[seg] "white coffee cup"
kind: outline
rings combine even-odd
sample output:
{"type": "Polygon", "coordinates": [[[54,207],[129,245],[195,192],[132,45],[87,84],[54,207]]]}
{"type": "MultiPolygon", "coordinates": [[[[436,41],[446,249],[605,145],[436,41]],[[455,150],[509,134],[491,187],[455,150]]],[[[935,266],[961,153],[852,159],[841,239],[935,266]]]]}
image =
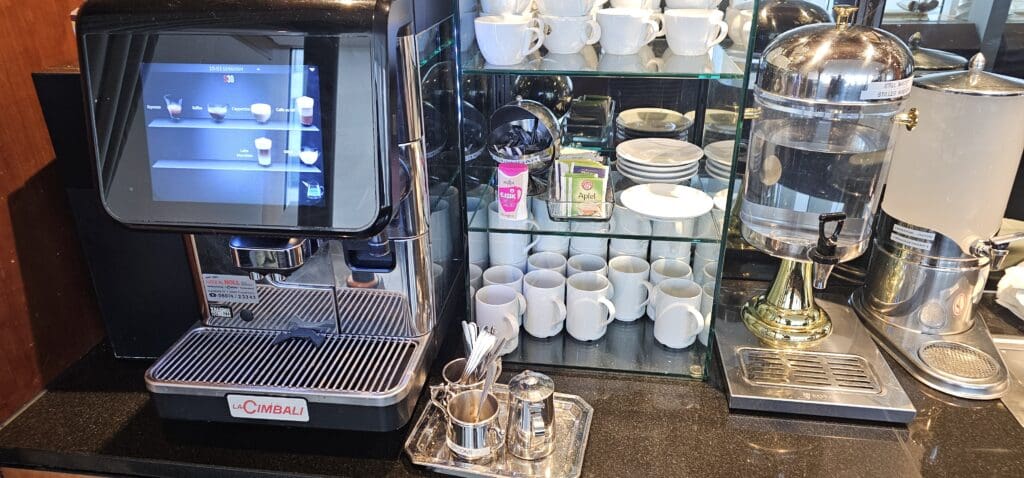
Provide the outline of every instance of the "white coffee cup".
{"type": "MultiPolygon", "coordinates": [[[[536,243],[530,234],[522,233],[510,233],[490,232],[488,236],[489,261],[491,265],[513,265],[526,272],[527,260],[530,251],[536,243]]],[[[520,230],[525,231],[537,229],[537,223],[531,219],[521,220],[508,219],[500,215],[497,202],[491,202],[488,208],[488,220],[490,229],[520,230]]]]}
{"type": "MultiPolygon", "coordinates": [[[[676,278],[693,280],[693,270],[687,262],[676,259],[666,259],[662,258],[651,262],[650,281],[655,287],[665,280],[676,278]]],[[[653,304],[648,304],[647,309],[647,314],[652,320],[656,318],[653,304]]]]}
{"type": "Polygon", "coordinates": [[[258,164],[261,166],[267,167],[272,165],[272,140],[265,137],[259,137],[254,140],[254,145],[257,151],[257,156],[258,164]]]}
{"type": "Polygon", "coordinates": [[[640,49],[664,33],[662,25],[662,13],[653,13],[649,10],[640,8],[606,8],[598,11],[597,19],[602,31],[601,45],[605,53],[619,55],[630,55],[638,53],[640,49]]]}
{"type": "Polygon", "coordinates": [[[489,256],[488,233],[485,232],[488,226],[488,216],[487,203],[478,197],[466,197],[467,218],[468,226],[479,231],[468,231],[468,242],[469,262],[476,265],[482,269],[486,269],[489,265],[489,256]]]}
{"type": "Polygon", "coordinates": [[[602,275],[607,275],[607,262],[599,256],[588,254],[581,254],[570,257],[567,262],[567,278],[580,273],[593,272],[602,275]]]}
{"type": "Polygon", "coordinates": [[[670,9],[665,11],[664,16],[665,33],[669,47],[675,55],[705,55],[711,47],[720,43],[725,39],[728,33],[729,27],[723,20],[724,13],[716,9],[670,9]]]}
{"type": "MultiPolygon", "coordinates": [[[[538,197],[531,198],[531,208],[536,222],[540,231],[549,231],[568,232],[570,228],[569,223],[564,221],[554,221],[549,214],[547,201],[538,197]]],[[[568,256],[569,252],[570,237],[567,235],[543,235],[539,234],[534,236],[537,241],[534,247],[535,251],[543,252],[544,251],[558,253],[564,256],[568,256]]]]}
{"type": "Polygon", "coordinates": [[[313,113],[315,101],[313,98],[306,96],[301,96],[296,99],[296,107],[300,116],[300,123],[306,126],[311,126],[313,123],[313,113]]]}
{"type": "Polygon", "coordinates": [[[583,341],[591,341],[599,339],[605,334],[608,325],[613,322],[616,311],[614,305],[609,298],[615,293],[612,285],[605,276],[591,272],[573,275],[567,279],[567,296],[566,305],[567,309],[566,328],[568,332],[573,338],[583,341]]]}
{"type": "MultiPolygon", "coordinates": [[[[612,232],[618,235],[649,237],[652,232],[651,222],[633,211],[621,206],[614,207],[611,223],[612,232]]],[[[609,243],[609,256],[613,258],[620,256],[627,255],[646,258],[650,244],[650,240],[640,239],[631,239],[619,237],[613,237],[609,243]]]]}
{"type": "Polygon", "coordinates": [[[443,263],[452,258],[451,219],[450,202],[446,199],[438,199],[431,206],[431,212],[429,218],[429,235],[431,246],[431,252],[434,259],[443,263]]]}
{"type": "Polygon", "coordinates": [[[595,9],[598,4],[602,4],[606,0],[536,0],[536,6],[539,12],[543,15],[570,17],[579,17],[588,15],[595,9]]]}
{"type": "Polygon", "coordinates": [[[668,279],[663,281],[656,287],[653,301],[656,317],[654,329],[654,337],[660,343],[670,348],[677,349],[688,347],[696,340],[697,336],[703,328],[704,317],[699,310],[702,292],[700,286],[691,280],[685,279],[668,279]]]}
{"type": "Polygon", "coordinates": [[[482,277],[484,286],[497,285],[505,285],[521,293],[523,285],[523,271],[512,265],[496,265],[485,270],[482,277]]]}
{"type": "Polygon", "coordinates": [[[638,257],[630,256],[621,256],[608,261],[608,277],[614,288],[613,302],[616,309],[615,319],[623,321],[633,321],[643,316],[646,308],[653,294],[653,288],[649,280],[650,265],[644,260],[638,257]]]}
{"type": "Polygon", "coordinates": [[[258,123],[264,123],[268,122],[271,116],[272,112],[271,105],[263,103],[255,103],[250,106],[250,111],[253,116],[258,123]]]}
{"type": "Polygon", "coordinates": [[[523,62],[528,55],[538,50],[543,45],[545,34],[540,20],[524,15],[490,15],[478,17],[474,20],[476,39],[481,52],[488,63],[499,66],[513,65],[523,62]]]}
{"type": "Polygon", "coordinates": [[[704,282],[702,286],[701,306],[700,308],[702,315],[709,315],[712,311],[714,303],[714,297],[716,285],[715,281],[704,282]]]}
{"type": "Polygon", "coordinates": [[[567,315],[565,302],[566,286],[566,280],[562,275],[550,270],[537,270],[529,272],[524,279],[524,293],[527,303],[526,313],[524,317],[523,326],[530,335],[540,338],[551,337],[561,332],[567,315]]]}
{"type": "Polygon", "coordinates": [[[716,8],[720,2],[719,0],[665,0],[665,9],[707,9],[716,8]]]}
{"type": "Polygon", "coordinates": [[[529,256],[527,266],[527,270],[531,272],[537,270],[550,270],[564,276],[567,269],[567,261],[565,257],[558,253],[545,251],[535,253],[529,256]]]}
{"type": "Polygon", "coordinates": [[[643,9],[651,11],[650,10],[660,9],[661,5],[661,0],[612,0],[612,7],[617,8],[643,9]]]}
{"type": "Polygon", "coordinates": [[[745,47],[749,41],[750,33],[753,23],[753,10],[732,10],[736,11],[731,16],[727,10],[726,19],[726,23],[729,25],[728,36],[736,47],[745,47]]]}
{"type": "MultiPolygon", "coordinates": [[[[474,21],[478,14],[474,11],[460,12],[459,31],[460,40],[459,44],[462,51],[469,51],[474,44],[476,39],[474,21]]],[[[473,5],[475,9],[474,1],[468,2],[473,5]]]]}
{"type": "Polygon", "coordinates": [[[582,236],[573,235],[570,241],[570,255],[589,254],[595,255],[607,259],[608,251],[609,237],[602,236],[610,232],[610,224],[607,222],[573,222],[569,229],[574,233],[596,234],[596,237],[582,236]]]}
{"type": "Polygon", "coordinates": [[[470,287],[475,290],[478,290],[483,287],[483,269],[475,264],[469,264],[468,271],[470,287]]]}
{"type": "Polygon", "coordinates": [[[543,24],[547,29],[544,44],[549,53],[562,54],[572,54],[580,52],[584,46],[597,43],[601,36],[600,25],[589,15],[571,17],[563,16],[542,15],[540,18],[543,24]]]}
{"type": "Polygon", "coordinates": [[[714,260],[706,263],[697,276],[696,281],[701,284],[716,281],[718,269],[718,261],[714,260]]]}
{"type": "MultiPolygon", "coordinates": [[[[664,258],[679,259],[688,262],[691,256],[691,242],[686,242],[674,241],[652,240],[650,250],[650,259],[652,262],[657,259],[664,258]]],[[[662,237],[671,237],[686,238],[693,237],[696,220],[692,218],[676,222],[664,221],[652,221],[652,235],[662,237]]]]}
{"type": "Polygon", "coordinates": [[[499,352],[503,355],[513,351],[518,345],[518,337],[521,318],[526,309],[526,300],[523,295],[509,287],[501,285],[484,286],[476,292],[475,299],[476,323],[481,327],[493,327],[497,336],[501,338],[509,338],[509,343],[499,352]]]}
{"type": "Polygon", "coordinates": [[[528,13],[532,5],[532,0],[480,0],[481,10],[484,15],[524,15],[528,13]]]}
{"type": "Polygon", "coordinates": [[[710,313],[705,315],[704,320],[703,327],[698,335],[698,339],[703,346],[708,346],[712,318],[710,313]]]}

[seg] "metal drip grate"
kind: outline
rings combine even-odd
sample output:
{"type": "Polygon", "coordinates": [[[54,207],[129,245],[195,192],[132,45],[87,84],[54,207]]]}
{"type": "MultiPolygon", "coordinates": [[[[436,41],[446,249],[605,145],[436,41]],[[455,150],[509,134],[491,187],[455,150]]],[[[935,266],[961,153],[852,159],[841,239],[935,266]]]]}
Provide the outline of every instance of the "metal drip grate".
{"type": "Polygon", "coordinates": [[[418,347],[418,342],[411,339],[340,335],[330,334],[319,348],[304,340],[291,340],[277,344],[271,344],[279,332],[244,329],[196,328],[187,334],[149,370],[149,381],[162,386],[201,385],[205,388],[239,390],[261,389],[292,390],[322,394],[381,393],[388,392],[401,386],[406,369],[418,347]]]}
{"type": "Polygon", "coordinates": [[[337,294],[337,308],[339,316],[339,333],[345,334],[408,337],[413,335],[409,324],[411,313],[407,296],[402,293],[393,291],[370,289],[340,289],[337,294]]]}
{"type": "Polygon", "coordinates": [[[921,347],[918,352],[919,357],[926,365],[946,374],[959,378],[980,380],[994,377],[1000,370],[1000,366],[989,354],[977,349],[960,343],[950,342],[931,342],[921,347]]]}
{"type": "Polygon", "coordinates": [[[745,380],[758,385],[789,387],[833,391],[858,392],[880,394],[881,390],[874,372],[866,360],[856,355],[798,351],[788,351],[754,348],[744,348],[739,351],[745,380]]]}
{"type": "Polygon", "coordinates": [[[228,302],[211,304],[211,312],[206,324],[211,326],[241,328],[284,330],[289,329],[289,323],[294,319],[316,324],[323,323],[331,323],[332,331],[336,330],[336,317],[332,289],[296,288],[283,288],[258,283],[257,288],[259,304],[228,302]],[[230,308],[231,318],[218,316],[218,312],[225,311],[224,307],[230,308]],[[242,320],[243,311],[251,312],[252,320],[242,320]]]}

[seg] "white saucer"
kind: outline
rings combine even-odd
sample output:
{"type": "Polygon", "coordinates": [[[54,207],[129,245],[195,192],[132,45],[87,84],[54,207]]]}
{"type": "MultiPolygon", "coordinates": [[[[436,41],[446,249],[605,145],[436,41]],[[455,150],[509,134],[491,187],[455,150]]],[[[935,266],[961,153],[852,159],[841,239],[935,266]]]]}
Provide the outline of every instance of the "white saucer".
{"type": "Polygon", "coordinates": [[[661,179],[637,176],[627,171],[623,171],[621,168],[617,171],[623,176],[638,184],[649,184],[653,183],[662,184],[678,184],[689,181],[696,173],[689,176],[680,177],[669,179],[661,179]]]}
{"type": "Polygon", "coordinates": [[[704,149],[705,158],[707,159],[708,163],[714,163],[728,167],[732,164],[735,141],[733,140],[725,140],[708,144],[704,149]]]}
{"type": "Polygon", "coordinates": [[[636,164],[654,167],[680,167],[700,160],[703,156],[703,150],[694,144],[675,139],[663,138],[641,138],[622,142],[616,148],[616,154],[618,158],[623,158],[636,164]]]}
{"type": "Polygon", "coordinates": [[[676,111],[662,108],[636,108],[623,111],[616,117],[616,125],[626,131],[638,133],[651,133],[663,135],[668,134],[680,134],[693,125],[693,120],[676,111]]]}
{"type": "Polygon", "coordinates": [[[653,172],[646,170],[637,169],[630,164],[625,162],[620,162],[616,164],[619,170],[623,170],[635,176],[647,178],[662,179],[669,179],[685,177],[691,177],[696,174],[700,166],[698,165],[681,170],[662,172],[653,172]]]}
{"type": "Polygon", "coordinates": [[[624,206],[633,211],[652,220],[675,221],[698,217],[708,213],[713,207],[713,200],[707,193],[691,187],[667,184],[644,184],[627,188],[622,194],[621,199],[624,206]]]}
{"type": "Polygon", "coordinates": [[[679,166],[666,167],[646,165],[632,161],[624,157],[617,159],[616,164],[623,164],[632,169],[639,172],[666,173],[685,172],[699,166],[699,161],[686,164],[679,166]]]}

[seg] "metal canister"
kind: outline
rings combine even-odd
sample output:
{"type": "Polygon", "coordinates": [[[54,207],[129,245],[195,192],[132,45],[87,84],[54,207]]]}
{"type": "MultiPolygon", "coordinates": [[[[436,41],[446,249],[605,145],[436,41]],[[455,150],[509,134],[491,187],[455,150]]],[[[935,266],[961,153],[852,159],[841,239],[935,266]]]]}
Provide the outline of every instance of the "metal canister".
{"type": "Polygon", "coordinates": [[[527,370],[512,378],[509,384],[509,412],[508,429],[506,435],[507,450],[517,457],[529,460],[544,458],[553,452],[555,444],[555,419],[554,384],[551,378],[543,374],[527,370]]]}

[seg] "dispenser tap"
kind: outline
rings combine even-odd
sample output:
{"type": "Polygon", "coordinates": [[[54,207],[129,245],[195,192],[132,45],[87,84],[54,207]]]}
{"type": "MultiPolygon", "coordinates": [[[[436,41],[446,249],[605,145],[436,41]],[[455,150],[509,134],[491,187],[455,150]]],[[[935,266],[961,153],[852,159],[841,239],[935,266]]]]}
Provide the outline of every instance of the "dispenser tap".
{"type": "Polygon", "coordinates": [[[988,257],[990,261],[990,266],[992,270],[1000,270],[1009,254],[1009,248],[1012,243],[1024,239],[1024,232],[1019,232],[982,240],[977,240],[971,245],[970,252],[974,255],[980,257],[988,257]]]}
{"type": "Polygon", "coordinates": [[[819,215],[819,233],[816,247],[809,254],[813,264],[813,288],[820,290],[826,288],[828,279],[835,266],[840,261],[837,252],[838,239],[847,218],[846,213],[828,213],[819,215]],[[831,234],[826,234],[826,225],[834,222],[835,226],[831,234]]]}

